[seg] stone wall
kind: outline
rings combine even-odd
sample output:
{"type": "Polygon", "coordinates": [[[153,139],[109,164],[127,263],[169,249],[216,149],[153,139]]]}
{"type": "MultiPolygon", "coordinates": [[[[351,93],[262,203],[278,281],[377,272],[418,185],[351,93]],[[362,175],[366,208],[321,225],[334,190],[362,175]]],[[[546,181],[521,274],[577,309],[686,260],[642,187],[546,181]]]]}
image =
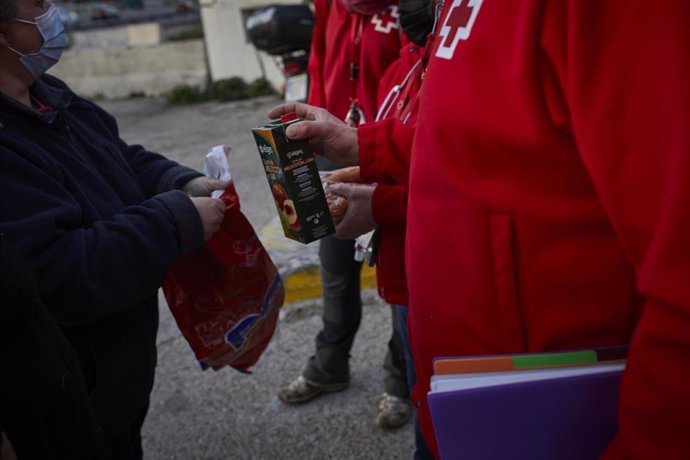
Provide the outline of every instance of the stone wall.
{"type": "MultiPolygon", "coordinates": [[[[166,41],[168,37],[181,33],[180,26],[162,27],[156,23],[145,23],[133,25],[73,32],[70,38],[71,46],[50,73],[64,80],[79,94],[94,98],[116,99],[139,95],[154,96],[164,94],[175,86],[184,84],[204,87],[209,77],[209,68],[204,39],[197,39],[181,41],[166,41]]],[[[221,38],[212,32],[216,65],[223,63],[232,65],[211,76],[216,80],[233,76],[240,76],[249,82],[265,74],[274,87],[280,89],[285,80],[270,57],[256,51],[243,36],[225,37],[226,41],[218,43],[221,38]]]]}
{"type": "Polygon", "coordinates": [[[76,93],[87,97],[113,99],[124,98],[136,95],[154,96],[163,94],[177,85],[184,84],[204,87],[207,77],[203,39],[117,49],[98,49],[66,50],[59,63],[49,72],[68,83],[76,93]]]}

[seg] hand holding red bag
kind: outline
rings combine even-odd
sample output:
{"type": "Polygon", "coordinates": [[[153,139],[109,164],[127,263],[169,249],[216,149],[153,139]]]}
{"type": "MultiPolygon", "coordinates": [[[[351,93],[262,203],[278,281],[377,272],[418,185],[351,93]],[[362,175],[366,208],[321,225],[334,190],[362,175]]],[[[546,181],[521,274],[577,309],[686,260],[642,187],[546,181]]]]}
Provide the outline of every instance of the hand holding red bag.
{"type": "Polygon", "coordinates": [[[211,367],[215,370],[227,365],[244,372],[256,363],[270,341],[276,328],[279,310],[284,300],[284,289],[279,273],[249,222],[241,211],[238,196],[232,181],[219,198],[227,205],[222,226],[202,247],[187,254],[172,267],[163,285],[164,294],[178,326],[204,368],[211,367]]]}

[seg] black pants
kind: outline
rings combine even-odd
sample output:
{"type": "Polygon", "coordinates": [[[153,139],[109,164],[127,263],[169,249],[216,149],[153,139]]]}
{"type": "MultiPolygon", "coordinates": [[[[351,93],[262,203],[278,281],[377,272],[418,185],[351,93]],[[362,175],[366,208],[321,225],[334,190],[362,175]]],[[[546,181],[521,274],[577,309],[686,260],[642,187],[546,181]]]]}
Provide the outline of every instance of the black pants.
{"type": "Polygon", "coordinates": [[[82,326],[62,327],[77,353],[97,419],[104,432],[112,460],[138,460],[143,457],[140,432],[148,409],[150,393],[153,387],[157,354],[155,341],[158,325],[158,308],[156,298],[152,297],[136,307],[124,310],[97,323],[82,326]]]}
{"type": "MultiPolygon", "coordinates": [[[[362,302],[360,294],[360,281],[361,263],[354,260],[354,242],[350,240],[342,240],[329,236],[320,240],[321,275],[323,290],[323,327],[316,338],[316,352],[309,360],[303,374],[308,380],[320,383],[336,383],[349,382],[350,375],[349,364],[350,353],[355,336],[361,322],[362,310],[362,302]]],[[[384,379],[385,391],[396,396],[407,399],[409,395],[406,378],[404,351],[398,328],[394,326],[384,363],[386,374],[384,379]]]]}
{"type": "Polygon", "coordinates": [[[5,432],[19,459],[48,459],[61,458],[79,460],[107,459],[104,436],[99,427],[89,398],[86,384],[75,352],[64,336],[55,320],[40,300],[36,281],[27,263],[0,234],[0,430],[5,432]]]}
{"type": "Polygon", "coordinates": [[[130,425],[127,430],[115,438],[110,440],[111,460],[141,460],[143,457],[141,431],[148,409],[148,404],[142,408],[140,413],[130,425]]]}

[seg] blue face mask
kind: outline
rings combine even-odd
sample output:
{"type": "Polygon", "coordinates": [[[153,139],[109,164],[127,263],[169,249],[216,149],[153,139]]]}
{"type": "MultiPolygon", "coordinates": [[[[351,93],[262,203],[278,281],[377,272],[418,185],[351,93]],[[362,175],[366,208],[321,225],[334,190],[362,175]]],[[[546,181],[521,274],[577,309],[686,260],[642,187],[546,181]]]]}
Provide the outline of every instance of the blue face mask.
{"type": "Polygon", "coordinates": [[[23,54],[10,47],[9,49],[20,55],[20,61],[33,77],[34,79],[38,79],[49,69],[57,63],[66,45],[66,35],[64,27],[60,20],[57,7],[52,3],[48,10],[33,21],[29,21],[21,19],[13,19],[13,21],[36,25],[43,39],[43,43],[37,52],[29,54],[23,54]]]}

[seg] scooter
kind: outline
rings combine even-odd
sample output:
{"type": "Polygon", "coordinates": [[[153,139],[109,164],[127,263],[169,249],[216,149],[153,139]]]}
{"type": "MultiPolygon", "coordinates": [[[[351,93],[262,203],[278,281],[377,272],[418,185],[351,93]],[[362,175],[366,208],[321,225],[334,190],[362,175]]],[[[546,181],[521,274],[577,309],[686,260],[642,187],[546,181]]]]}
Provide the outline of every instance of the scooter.
{"type": "Polygon", "coordinates": [[[285,101],[306,101],[308,92],[308,81],[307,66],[314,22],[314,16],[310,7],[303,4],[298,5],[271,5],[257,9],[248,16],[245,22],[246,31],[249,39],[256,48],[274,57],[276,64],[285,77],[285,101]]]}

